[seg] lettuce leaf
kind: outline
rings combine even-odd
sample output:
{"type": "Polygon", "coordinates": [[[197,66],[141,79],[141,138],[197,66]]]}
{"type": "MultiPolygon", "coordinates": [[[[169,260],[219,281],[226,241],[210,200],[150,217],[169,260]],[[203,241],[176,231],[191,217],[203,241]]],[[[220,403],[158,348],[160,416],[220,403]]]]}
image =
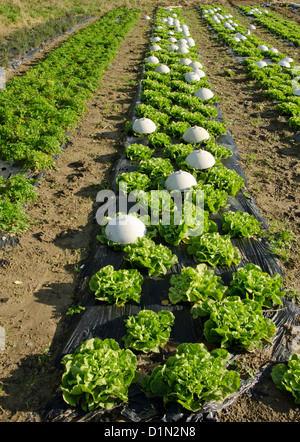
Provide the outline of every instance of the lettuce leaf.
{"type": "Polygon", "coordinates": [[[146,236],[142,238],[138,238],[136,242],[129,245],[124,248],[125,255],[124,259],[129,261],[134,268],[136,266],[148,269],[148,275],[155,275],[166,274],[169,268],[174,264],[178,263],[178,257],[174,254],[172,254],[171,250],[167,247],[161,244],[157,245],[154,241],[146,236]]]}
{"type": "Polygon", "coordinates": [[[140,301],[141,286],[143,282],[143,276],[135,269],[121,269],[115,271],[113,265],[107,265],[101,269],[94,275],[91,278],[89,284],[90,289],[95,292],[95,298],[101,301],[106,301],[111,304],[116,302],[116,305],[121,306],[127,302],[132,300],[133,301],[139,303],[140,301]]]}
{"type": "Polygon", "coordinates": [[[238,249],[232,245],[229,235],[220,235],[217,231],[212,233],[204,233],[200,236],[191,237],[190,245],[188,247],[188,253],[195,255],[199,262],[204,262],[212,266],[220,265],[221,266],[229,266],[233,264],[238,264],[241,259],[238,252],[238,249]]]}
{"type": "Polygon", "coordinates": [[[263,316],[261,306],[258,302],[248,299],[242,299],[237,296],[229,296],[220,301],[206,300],[201,305],[191,310],[194,317],[208,315],[209,319],[204,323],[204,334],[208,342],[219,342],[222,348],[227,348],[233,346],[251,351],[256,348],[262,347],[262,344],[271,340],[275,333],[275,325],[272,320],[263,316]]]}
{"type": "Polygon", "coordinates": [[[151,310],[141,310],[137,316],[131,316],[127,319],[126,324],[127,334],[122,338],[125,348],[131,348],[138,351],[147,352],[159,352],[160,348],[167,342],[170,336],[171,328],[174,323],[174,316],[172,312],[166,310],[162,310],[157,313],[151,310]]]}
{"type": "Polygon", "coordinates": [[[273,381],[277,387],[282,390],[290,392],[293,396],[296,404],[300,404],[300,355],[294,352],[290,357],[287,365],[282,363],[275,365],[272,370],[271,375],[273,381]]]}
{"type": "Polygon", "coordinates": [[[164,365],[157,366],[152,372],[150,376],[141,382],[141,386],[146,392],[158,395],[163,397],[164,403],[171,402],[177,402],[190,411],[195,412],[200,409],[203,402],[208,401],[220,401],[238,389],[240,385],[240,379],[237,372],[226,370],[226,364],[231,355],[224,349],[217,349],[209,352],[203,343],[183,343],[178,346],[175,356],[171,356],[164,365]]]}
{"type": "Polygon", "coordinates": [[[283,279],[277,272],[272,276],[262,270],[259,266],[249,262],[245,267],[239,269],[233,273],[233,277],[228,290],[230,295],[237,296],[242,298],[253,299],[258,302],[264,307],[269,308],[273,306],[273,303],[282,305],[281,299],[286,293],[280,290],[283,283],[283,279]]]}
{"type": "Polygon", "coordinates": [[[171,286],[169,290],[169,298],[171,303],[174,304],[187,301],[193,303],[200,303],[209,298],[212,298],[216,300],[221,300],[227,288],[223,283],[221,277],[215,275],[213,270],[203,263],[196,266],[196,268],[190,267],[186,267],[182,269],[180,274],[176,274],[172,275],[170,280],[171,286]]]}
{"type": "Polygon", "coordinates": [[[128,398],[128,389],[132,382],[137,379],[136,364],[136,357],[130,350],[120,349],[119,344],[113,339],[100,340],[95,337],[84,342],[77,348],[73,354],[68,354],[63,357],[61,362],[65,366],[65,370],[62,376],[61,387],[63,398],[67,403],[74,407],[79,406],[85,411],[92,411],[99,408],[109,409],[121,401],[127,402],[128,398]]]}
{"type": "Polygon", "coordinates": [[[221,217],[222,223],[222,227],[223,231],[230,234],[230,236],[234,236],[251,237],[255,235],[260,233],[260,228],[261,222],[258,221],[253,215],[246,212],[238,211],[235,212],[231,211],[227,211],[222,213],[221,217]]]}

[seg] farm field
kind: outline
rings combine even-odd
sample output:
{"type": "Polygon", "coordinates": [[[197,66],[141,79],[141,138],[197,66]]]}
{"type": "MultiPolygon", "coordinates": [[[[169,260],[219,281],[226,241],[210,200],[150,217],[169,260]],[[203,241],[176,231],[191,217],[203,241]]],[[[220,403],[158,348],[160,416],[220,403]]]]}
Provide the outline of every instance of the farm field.
{"type": "MultiPolygon", "coordinates": [[[[126,2],[126,7],[140,8],[140,13],[133,26],[124,37],[105,70],[94,77],[88,93],[80,95],[86,103],[86,107],[78,103],[78,110],[84,112],[77,122],[72,113],[65,121],[71,121],[70,136],[59,139],[67,143],[67,147],[55,160],[55,168],[49,166],[37,185],[38,198],[30,202],[26,210],[30,224],[15,240],[3,231],[2,242],[9,241],[0,250],[0,325],[6,330],[6,349],[0,351],[0,421],[21,422],[29,418],[34,421],[42,420],[37,410],[43,409],[59,387],[63,368],[57,362],[68,340],[76,328],[84,312],[70,315],[71,309],[89,302],[89,279],[84,273],[97,248],[98,227],[95,222],[96,196],[99,191],[110,187],[118,168],[118,161],[124,153],[124,142],[128,134],[126,130],[135,106],[158,6],[169,6],[169,2],[145,2],[141,6],[134,2],[126,2]],[[147,14],[151,20],[144,20],[147,14]]],[[[211,87],[217,97],[224,123],[232,136],[237,147],[240,163],[247,180],[247,191],[254,199],[260,213],[269,225],[267,238],[284,271],[284,289],[296,305],[300,303],[299,258],[299,133],[296,126],[289,125],[290,115],[279,112],[276,99],[266,96],[258,79],[250,75],[246,65],[240,62],[211,28],[199,9],[211,2],[183,2],[185,20],[198,49],[211,87]]],[[[267,375],[255,388],[254,394],[241,396],[219,413],[218,421],[232,421],[298,422],[300,418],[299,406],[287,392],[279,390],[267,375]]],[[[299,49],[256,23],[255,36],[294,60],[296,66],[300,64],[299,49]]],[[[240,360],[240,372],[250,377],[259,368],[271,360],[269,350],[260,349],[246,354],[240,360]]],[[[249,2],[223,2],[218,5],[230,13],[236,21],[247,27],[251,22],[236,6],[255,5],[249,2]]],[[[11,79],[23,79],[18,73],[34,72],[48,58],[40,54],[14,72],[10,71],[11,79]]],[[[290,6],[281,4],[271,9],[285,18],[299,24],[299,16],[293,12],[290,6]]],[[[99,14],[98,2],[86,2],[86,9],[80,13],[99,14]]],[[[40,157],[22,156],[27,165],[34,165],[37,173],[44,169],[37,167],[40,157]]],[[[95,66],[87,64],[87,77],[98,62],[95,53],[95,66]]],[[[64,12],[73,9],[74,2],[66,2],[64,12]]],[[[56,48],[55,42],[52,50],[48,47],[47,53],[51,56],[56,48]]],[[[151,96],[144,93],[144,99],[150,102],[151,96]]],[[[148,80],[156,80],[155,75],[149,74],[148,80]]],[[[10,102],[5,100],[8,116],[10,102]]],[[[33,141],[24,135],[24,143],[33,141]]],[[[63,45],[57,44],[63,56],[63,45]]],[[[48,152],[50,157],[58,150],[48,152]]]]}

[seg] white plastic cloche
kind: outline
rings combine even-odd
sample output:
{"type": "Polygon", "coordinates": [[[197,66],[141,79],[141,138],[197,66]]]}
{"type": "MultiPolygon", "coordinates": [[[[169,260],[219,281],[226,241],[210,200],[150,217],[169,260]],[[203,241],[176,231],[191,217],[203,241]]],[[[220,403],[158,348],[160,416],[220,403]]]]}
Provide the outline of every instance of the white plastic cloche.
{"type": "Polygon", "coordinates": [[[187,190],[191,187],[197,184],[197,182],[193,175],[188,172],[180,170],[174,172],[170,175],[168,177],[165,182],[165,186],[169,191],[178,190],[182,191],[187,190]]]}
{"type": "Polygon", "coordinates": [[[262,51],[267,51],[270,49],[265,45],[259,45],[257,48],[262,51]]]}
{"type": "Polygon", "coordinates": [[[146,62],[149,63],[157,64],[159,63],[159,59],[155,56],[150,56],[146,58],[146,62]]]}
{"type": "Polygon", "coordinates": [[[293,93],[294,95],[299,96],[300,96],[300,88],[298,88],[294,90],[293,93]]]}
{"type": "Polygon", "coordinates": [[[267,64],[264,60],[263,60],[259,60],[261,61],[258,61],[254,64],[262,68],[268,65],[267,64]]]}
{"type": "Polygon", "coordinates": [[[148,134],[153,132],[156,130],[156,126],[154,122],[150,119],[145,117],[141,117],[143,118],[137,119],[135,120],[132,127],[132,130],[137,133],[144,134],[148,134]]]}
{"type": "Polygon", "coordinates": [[[160,45],[159,47],[159,45],[155,43],[154,45],[150,46],[150,51],[158,51],[162,49],[160,45]]]}
{"type": "Polygon", "coordinates": [[[206,76],[205,72],[201,69],[195,69],[192,71],[190,72],[195,72],[199,77],[200,79],[206,76]]]}
{"type": "Polygon", "coordinates": [[[116,243],[123,244],[129,244],[135,242],[137,238],[145,236],[146,232],[146,227],[144,223],[140,219],[133,215],[122,214],[115,217],[110,220],[106,226],[105,231],[106,237],[110,240],[116,243]]]}
{"type": "Polygon", "coordinates": [[[193,68],[194,69],[203,69],[203,65],[200,62],[196,61],[191,61],[193,62],[189,63],[189,67],[193,68]]]}
{"type": "Polygon", "coordinates": [[[166,65],[164,64],[160,64],[162,65],[157,66],[155,70],[155,72],[162,73],[168,73],[170,72],[170,68],[166,65]]]}
{"type": "Polygon", "coordinates": [[[214,96],[213,92],[210,89],[206,88],[200,88],[200,89],[196,91],[194,95],[198,97],[202,100],[208,100],[214,96]]]}
{"type": "Polygon", "coordinates": [[[178,48],[178,46],[174,44],[171,44],[168,48],[169,51],[176,51],[178,48]]]}
{"type": "Polygon", "coordinates": [[[186,130],[183,135],[183,139],[188,143],[200,143],[209,138],[210,136],[208,132],[203,127],[197,126],[193,126],[186,130]]]}
{"type": "Polygon", "coordinates": [[[181,45],[176,51],[177,53],[181,53],[186,54],[184,53],[189,53],[189,50],[187,46],[183,45],[181,45]]]}
{"type": "Polygon", "coordinates": [[[279,67],[280,66],[290,68],[291,66],[289,62],[284,59],[278,62],[279,67]]]}
{"type": "Polygon", "coordinates": [[[186,157],[185,162],[191,167],[195,169],[207,169],[211,167],[215,164],[215,159],[211,153],[207,151],[200,149],[199,150],[195,150],[193,151],[186,157]]]}
{"type": "Polygon", "coordinates": [[[193,71],[186,73],[184,78],[186,82],[199,81],[200,79],[199,75],[194,71],[193,71]]]}
{"type": "Polygon", "coordinates": [[[186,58],[181,59],[179,62],[180,64],[189,65],[192,63],[192,60],[188,58],[184,57],[186,58]]]}

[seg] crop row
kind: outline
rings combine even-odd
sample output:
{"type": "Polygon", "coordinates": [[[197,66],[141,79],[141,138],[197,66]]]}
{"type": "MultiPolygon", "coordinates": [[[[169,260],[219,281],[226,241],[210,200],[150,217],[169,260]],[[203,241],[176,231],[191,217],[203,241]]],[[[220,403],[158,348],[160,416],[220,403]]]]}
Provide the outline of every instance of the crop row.
{"type": "Polygon", "coordinates": [[[296,47],[300,47],[300,34],[299,25],[292,21],[284,18],[279,15],[259,6],[255,7],[252,7],[248,5],[244,6],[240,5],[239,8],[242,11],[249,17],[254,17],[256,23],[266,28],[273,33],[284,39],[289,41],[293,43],[296,47]]]}
{"type": "Polygon", "coordinates": [[[288,126],[296,131],[300,129],[300,91],[298,79],[299,73],[292,58],[280,52],[274,47],[270,48],[265,44],[263,40],[254,35],[251,30],[240,23],[229,14],[226,8],[213,5],[209,6],[200,5],[199,8],[202,12],[202,16],[213,30],[223,42],[231,48],[236,56],[245,57],[242,62],[249,78],[256,80],[265,97],[275,103],[276,108],[279,113],[288,117],[288,126]]]}
{"type": "MultiPolygon", "coordinates": [[[[107,13],[104,17],[72,36],[44,60],[21,76],[16,76],[8,82],[6,89],[0,93],[0,159],[18,165],[24,169],[36,172],[55,168],[55,156],[61,152],[62,146],[68,142],[68,131],[72,130],[79,122],[86,109],[86,103],[98,86],[99,80],[113,59],[120,44],[136,21],[140,11],[132,9],[118,8],[107,13]]],[[[25,176],[20,174],[9,179],[0,178],[0,231],[17,235],[28,228],[29,219],[23,205],[34,201],[37,197],[32,180],[26,180],[25,176]]]]}
{"type": "MultiPolygon", "coordinates": [[[[218,143],[218,136],[228,130],[218,118],[218,99],[211,90],[205,68],[199,60],[198,50],[185,23],[182,7],[158,8],[149,51],[146,55],[141,92],[141,103],[135,107],[135,120],[126,126],[133,139],[126,148],[126,155],[136,168],[132,171],[118,173],[116,183],[120,190],[135,191],[138,201],[147,208],[153,204],[152,190],[172,190],[170,178],[182,173],[190,180],[184,189],[193,197],[186,210],[191,214],[195,207],[195,199],[198,193],[204,192],[205,212],[200,222],[203,233],[196,235],[190,233],[190,225],[185,219],[178,223],[173,222],[178,209],[177,204],[166,208],[163,203],[155,208],[159,213],[170,212],[170,224],[147,225],[148,215],[135,214],[137,222],[132,224],[136,229],[142,228],[141,219],[147,226],[147,232],[132,231],[137,238],[126,244],[113,235],[118,225],[114,217],[107,217],[97,239],[122,253],[132,268],[115,270],[112,264],[102,268],[90,280],[90,287],[98,301],[121,306],[128,302],[139,303],[145,271],[150,275],[166,275],[174,264],[178,263],[178,258],[165,243],[174,246],[186,244],[188,253],[198,261],[197,267],[185,267],[171,275],[169,293],[169,305],[189,303],[194,318],[205,317],[204,334],[206,340],[217,345],[214,351],[208,351],[204,344],[183,343],[179,345],[175,355],[168,358],[165,364],[157,366],[147,378],[139,379],[136,354],[158,352],[169,340],[175,317],[166,307],[157,313],[151,310],[141,310],[138,315],[127,317],[123,349],[112,339],[92,338],[82,343],[74,353],[63,357],[62,362],[65,366],[61,388],[66,402],[89,411],[99,407],[111,409],[119,401],[128,401],[128,387],[134,382],[150,395],[161,395],[165,402],[176,401],[189,411],[195,412],[200,409],[203,401],[220,400],[239,389],[240,381],[238,373],[226,368],[231,349],[252,350],[273,339],[276,325],[264,316],[262,309],[281,305],[284,294],[281,290],[283,280],[279,274],[269,275],[256,265],[250,263],[234,272],[230,286],[225,286],[221,278],[215,275],[214,266],[239,265],[241,260],[237,248],[232,246],[231,237],[251,237],[260,234],[260,225],[253,216],[245,212],[232,212],[226,209],[228,195],[235,196],[244,186],[244,179],[236,172],[225,167],[221,161],[232,154],[231,150],[218,143]],[[189,154],[210,153],[216,162],[201,169],[188,161],[189,154]],[[209,215],[224,207],[221,235],[209,215]],[[96,369],[99,360],[103,368],[101,381],[96,369]],[[201,134],[202,139],[188,138],[192,134],[201,134]]],[[[126,224],[129,218],[126,214],[119,213],[114,216],[126,224]]]]}

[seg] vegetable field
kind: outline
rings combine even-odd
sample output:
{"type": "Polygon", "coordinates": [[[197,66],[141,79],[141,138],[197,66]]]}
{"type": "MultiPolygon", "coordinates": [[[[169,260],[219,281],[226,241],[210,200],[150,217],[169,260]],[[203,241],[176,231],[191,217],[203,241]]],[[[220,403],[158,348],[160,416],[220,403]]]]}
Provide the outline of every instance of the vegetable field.
{"type": "MultiPolygon", "coordinates": [[[[59,15],[37,17],[40,28],[27,27],[28,49],[33,50],[33,33],[53,20],[56,26],[44,32],[54,38],[32,55],[24,48],[21,59],[1,46],[2,65],[6,67],[6,81],[0,96],[0,421],[41,421],[170,422],[235,421],[295,422],[300,420],[299,318],[300,314],[299,247],[300,102],[299,9],[293,3],[267,5],[257,2],[158,2],[113,2],[102,9],[90,0],[79,8],[67,1],[59,15]],[[113,238],[112,213],[106,213],[100,224],[98,216],[108,203],[100,198],[103,194],[117,197],[116,213],[122,217],[130,212],[145,232],[128,243],[113,238]],[[59,19],[71,14],[73,30],[54,39],[59,19]],[[124,211],[121,195],[125,188],[132,198],[124,211]],[[180,176],[190,180],[182,188],[172,186],[180,176]],[[202,169],[197,162],[205,153],[208,163],[202,169]],[[139,128],[148,121],[146,133],[139,128]]],[[[28,12],[3,9],[2,20],[14,32],[28,12]]]]}

